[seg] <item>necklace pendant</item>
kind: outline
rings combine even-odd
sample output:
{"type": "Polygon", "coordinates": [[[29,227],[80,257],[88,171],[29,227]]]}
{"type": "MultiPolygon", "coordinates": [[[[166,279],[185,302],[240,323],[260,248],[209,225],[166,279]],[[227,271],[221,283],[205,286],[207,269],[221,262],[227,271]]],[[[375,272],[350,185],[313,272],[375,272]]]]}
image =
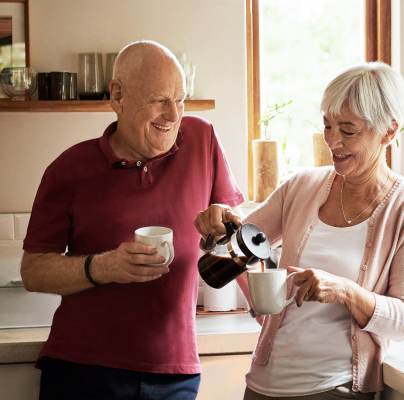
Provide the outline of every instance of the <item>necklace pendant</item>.
{"type": "Polygon", "coordinates": [[[347,223],[350,224],[352,223],[352,220],[347,220],[347,223]]]}

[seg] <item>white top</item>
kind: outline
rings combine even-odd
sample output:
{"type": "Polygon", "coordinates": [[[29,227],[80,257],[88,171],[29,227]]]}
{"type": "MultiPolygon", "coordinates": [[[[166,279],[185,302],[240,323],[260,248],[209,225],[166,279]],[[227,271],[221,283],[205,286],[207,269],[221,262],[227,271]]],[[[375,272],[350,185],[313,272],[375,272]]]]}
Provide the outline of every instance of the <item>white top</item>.
{"type": "MultiPolygon", "coordinates": [[[[352,353],[350,336],[351,316],[344,306],[337,304],[327,304],[314,302],[305,302],[299,309],[294,302],[289,306],[275,339],[268,364],[264,366],[253,364],[246,377],[247,385],[253,390],[267,396],[296,396],[313,394],[333,389],[336,386],[352,380],[352,353]]],[[[356,281],[364,252],[368,225],[367,220],[357,225],[342,228],[330,226],[318,220],[311,233],[302,254],[299,267],[320,269],[356,281]]]]}

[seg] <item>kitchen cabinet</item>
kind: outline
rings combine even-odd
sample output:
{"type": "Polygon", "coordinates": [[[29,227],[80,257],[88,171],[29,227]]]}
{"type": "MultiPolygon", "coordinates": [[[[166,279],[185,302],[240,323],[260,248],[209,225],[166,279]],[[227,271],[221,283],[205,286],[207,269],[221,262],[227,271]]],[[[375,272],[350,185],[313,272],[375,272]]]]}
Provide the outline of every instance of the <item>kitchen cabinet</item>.
{"type": "Polygon", "coordinates": [[[25,363],[21,364],[10,364],[0,365],[0,399],[9,400],[37,400],[39,395],[40,371],[34,367],[34,363],[25,363]]]}
{"type": "MultiPolygon", "coordinates": [[[[235,354],[233,355],[223,355],[201,356],[202,372],[201,384],[197,400],[210,400],[214,399],[227,400],[242,400],[245,387],[245,374],[248,370],[251,359],[251,354],[235,354]]],[[[12,364],[0,365],[0,399],[15,400],[37,400],[39,393],[40,371],[34,367],[34,363],[25,363],[21,364],[12,364]]]]}
{"type": "Polygon", "coordinates": [[[245,388],[245,375],[249,368],[251,361],[251,354],[236,354],[232,355],[209,355],[200,357],[202,368],[201,383],[198,395],[196,400],[210,400],[214,399],[227,400],[242,400],[245,388]]]}

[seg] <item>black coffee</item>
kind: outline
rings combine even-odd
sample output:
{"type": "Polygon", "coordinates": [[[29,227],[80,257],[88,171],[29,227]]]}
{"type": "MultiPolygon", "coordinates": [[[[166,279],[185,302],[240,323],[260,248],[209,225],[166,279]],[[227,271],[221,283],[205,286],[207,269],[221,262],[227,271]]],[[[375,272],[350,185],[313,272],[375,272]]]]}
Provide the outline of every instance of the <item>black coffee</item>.
{"type": "MultiPolygon", "coordinates": [[[[199,273],[204,281],[210,286],[217,289],[221,288],[230,282],[247,269],[246,266],[240,266],[230,257],[217,256],[210,254],[205,254],[199,259],[198,264],[199,273]]],[[[243,263],[247,263],[247,257],[243,256],[239,257],[243,263]]]]}

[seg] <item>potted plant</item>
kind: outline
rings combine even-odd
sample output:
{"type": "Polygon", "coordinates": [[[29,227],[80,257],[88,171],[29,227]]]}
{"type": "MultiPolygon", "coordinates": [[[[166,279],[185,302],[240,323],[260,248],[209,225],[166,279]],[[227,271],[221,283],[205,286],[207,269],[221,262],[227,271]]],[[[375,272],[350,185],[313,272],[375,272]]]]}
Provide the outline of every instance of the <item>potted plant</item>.
{"type": "Polygon", "coordinates": [[[269,131],[269,122],[280,114],[284,112],[285,108],[291,104],[292,100],[284,102],[274,103],[267,108],[260,121],[260,124],[264,126],[263,138],[253,140],[253,200],[256,202],[263,202],[269,194],[279,185],[279,156],[278,141],[271,139],[269,131]]]}

